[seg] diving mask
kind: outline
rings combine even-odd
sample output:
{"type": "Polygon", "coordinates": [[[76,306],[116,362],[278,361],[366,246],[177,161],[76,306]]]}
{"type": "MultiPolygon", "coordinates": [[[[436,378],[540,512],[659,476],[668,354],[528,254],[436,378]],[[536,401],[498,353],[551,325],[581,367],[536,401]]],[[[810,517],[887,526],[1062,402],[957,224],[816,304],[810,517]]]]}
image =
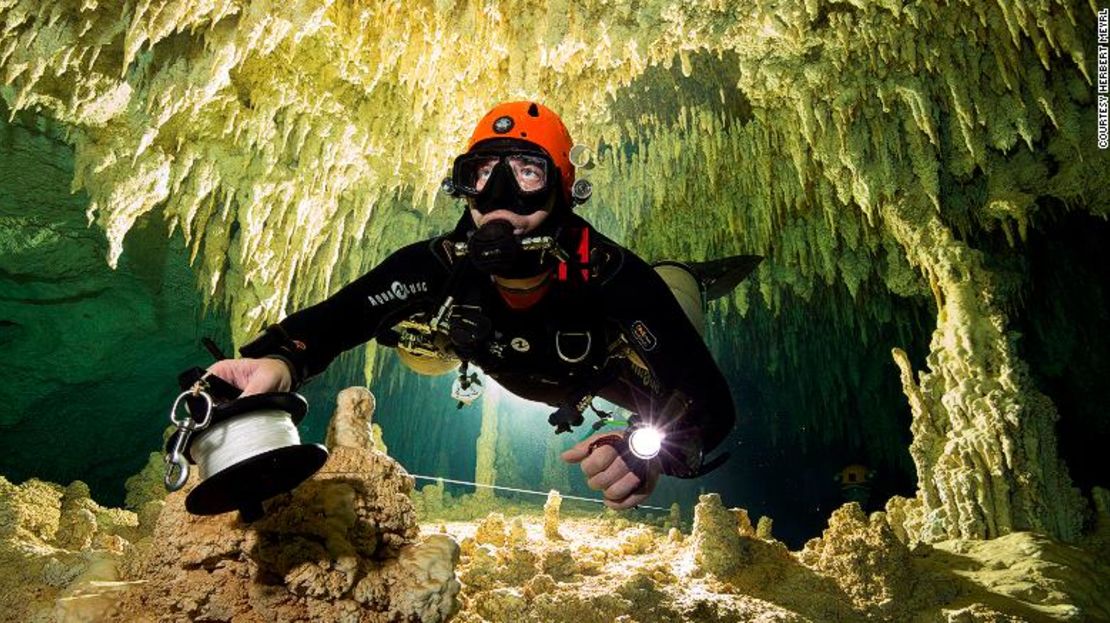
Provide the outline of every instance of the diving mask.
{"type": "Polygon", "coordinates": [[[452,172],[451,183],[454,191],[473,200],[470,204],[481,213],[486,214],[498,209],[504,209],[520,215],[529,215],[552,207],[553,189],[557,186],[560,176],[549,156],[539,151],[526,149],[509,149],[505,150],[479,150],[461,155],[455,160],[452,172]]]}

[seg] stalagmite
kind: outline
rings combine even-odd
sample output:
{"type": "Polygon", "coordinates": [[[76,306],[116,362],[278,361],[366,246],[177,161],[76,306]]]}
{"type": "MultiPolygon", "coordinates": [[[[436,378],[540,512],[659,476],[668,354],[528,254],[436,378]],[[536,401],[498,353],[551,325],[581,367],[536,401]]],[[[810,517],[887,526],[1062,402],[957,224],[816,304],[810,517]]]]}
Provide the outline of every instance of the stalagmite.
{"type": "MultiPolygon", "coordinates": [[[[596,166],[580,171],[596,188],[591,202],[577,209],[601,231],[648,259],[702,260],[739,252],[766,256],[756,273],[707,312],[707,339],[736,390],[750,388],[743,371],[755,370],[784,389],[773,401],[753,390],[742,396],[769,447],[747,453],[857,447],[874,435],[875,462],[901,465],[915,487],[870,516],[851,503],[832,513],[826,533],[795,554],[773,538],[767,516],[754,527],[746,509],[726,509],[716,493],[701,496],[687,540],[673,511],[665,535],[626,518],[579,521],[552,490],[542,518],[490,513],[460,547],[442,533],[417,540],[411,478],[387,455],[366,388],[345,391],[327,436],[333,462],[253,528],[186,516],[178,494],[161,500],[157,455],[127,484],[127,511],[99,506],[84,484],[0,483],[0,611],[18,619],[179,614],[185,618],[338,618],[369,610],[382,618],[446,620],[458,606],[455,563],[468,594],[458,621],[696,620],[1110,618],[1104,602],[1110,501],[1104,488],[1077,491],[1057,438],[1062,413],[1028,353],[1020,316],[1034,293],[1023,253],[1059,217],[1110,218],[1110,154],[1090,140],[1095,109],[1094,2],[1050,0],[1035,2],[667,0],[572,3],[564,0],[298,0],[0,1],[0,281],[0,344],[64,323],[39,323],[41,311],[93,297],[86,265],[126,266],[125,243],[149,225],[182,237],[202,306],[227,315],[234,347],[291,312],[322,300],[410,241],[453,227],[461,208],[437,189],[480,115],[497,100],[535,98],[562,112],[577,140],[597,154],[596,166]],[[896,418],[876,390],[884,379],[899,383],[909,406],[896,418]],[[82,231],[92,242],[60,260],[82,231]],[[51,213],[76,214],[76,229],[51,213]]],[[[485,386],[473,478],[480,485],[503,484],[525,473],[511,435],[499,429],[500,388],[485,386]]],[[[550,438],[533,488],[572,491],[556,437],[550,438]]],[[[142,367],[141,359],[106,362],[91,356],[71,362],[80,387],[103,385],[98,369],[142,367]]],[[[19,413],[0,417],[6,435],[35,423],[21,411],[50,401],[16,388],[19,413]]],[[[378,382],[383,357],[374,346],[342,365],[378,382]]],[[[420,512],[436,513],[451,501],[440,482],[418,496],[420,512]]],[[[88,343],[62,330],[49,330],[60,345],[88,343]]],[[[486,514],[497,501],[489,488],[476,492],[486,514]]],[[[14,367],[30,386],[45,373],[14,367]]],[[[421,420],[397,439],[436,427],[421,420]]],[[[151,290],[189,290],[161,280],[151,290]]]]}
{"type": "Polygon", "coordinates": [[[152,543],[127,563],[123,578],[143,582],[121,596],[107,615],[107,620],[153,620],[160,612],[177,612],[191,619],[248,620],[267,618],[309,618],[336,619],[358,610],[377,613],[374,620],[404,619],[445,622],[458,608],[457,596],[460,586],[454,572],[460,549],[450,536],[439,534],[419,538],[414,510],[409,498],[414,482],[395,460],[372,448],[369,420],[373,413],[373,396],[364,388],[350,388],[340,393],[337,409],[329,428],[330,456],[322,470],[290,493],[266,501],[265,516],[251,524],[240,523],[234,514],[201,517],[188,514],[184,507],[185,490],[169,495],[154,530],[152,543]],[[270,587],[265,591],[254,590],[261,585],[270,587]]]}
{"type": "Polygon", "coordinates": [[[995,302],[996,281],[983,264],[981,254],[960,242],[932,211],[903,205],[890,207],[886,215],[896,237],[904,244],[912,263],[921,267],[936,285],[940,323],[934,333],[928,371],[916,379],[904,352],[896,349],[893,354],[901,370],[903,385],[914,415],[912,453],[921,482],[919,517],[909,518],[918,531],[914,538],[927,542],[956,537],[991,538],[1022,530],[1037,530],[1069,541],[1077,537],[1081,527],[1084,501],[1072,486],[1056,450],[1054,425],[1058,415],[1051,401],[1034,387],[1026,364],[1015,355],[1014,335],[1006,330],[1004,317],[995,302]]]}
{"type": "Polygon", "coordinates": [[[543,508],[544,512],[544,534],[546,538],[554,540],[560,540],[563,538],[559,531],[559,511],[561,506],[562,498],[557,490],[552,489],[548,495],[543,508]]]}
{"type": "Polygon", "coordinates": [[[722,506],[719,494],[711,493],[700,496],[695,509],[694,521],[691,539],[696,549],[695,561],[705,570],[722,577],[726,577],[735,573],[743,566],[745,556],[735,516],[722,506]]]}
{"type": "MultiPolygon", "coordinates": [[[[477,440],[477,457],[474,481],[480,485],[495,485],[497,480],[496,451],[498,440],[498,408],[500,404],[501,389],[493,384],[490,388],[486,389],[481,400],[482,416],[480,433],[477,440]]],[[[493,489],[479,486],[475,493],[477,499],[488,500],[493,497],[493,489]]]]}

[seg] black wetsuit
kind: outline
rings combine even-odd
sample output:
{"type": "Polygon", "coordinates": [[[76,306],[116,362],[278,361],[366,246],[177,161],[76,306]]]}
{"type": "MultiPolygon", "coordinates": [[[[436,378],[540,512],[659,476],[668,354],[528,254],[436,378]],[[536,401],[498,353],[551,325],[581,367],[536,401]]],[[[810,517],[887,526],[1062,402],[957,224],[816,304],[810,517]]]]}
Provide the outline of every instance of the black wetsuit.
{"type": "MultiPolygon", "coordinates": [[[[580,243],[583,228],[588,229],[591,271],[587,279],[578,278],[582,269],[572,264],[565,281],[554,278],[544,297],[528,309],[514,310],[505,303],[489,275],[477,272],[468,263],[451,284],[457,304],[475,305],[490,322],[488,337],[455,351],[517,396],[562,407],[586,394],[600,396],[644,417],[656,417],[676,389],[691,401],[681,425],[697,432],[706,453],[722,441],[734,424],[734,407],[729,387],[703,341],[659,275],[640,258],[593,230],[583,219],[570,215],[559,239],[563,248],[573,252],[580,243]],[[623,339],[647,366],[646,370],[612,348],[623,339]]],[[[280,353],[294,365],[298,381],[320,373],[339,353],[375,338],[390,345],[393,326],[417,313],[434,314],[445,298],[445,287],[459,260],[449,252],[451,242],[464,240],[470,216],[464,216],[455,232],[406,246],[323,302],[290,315],[279,323],[287,343],[297,344],[280,353]]],[[[264,339],[240,349],[243,356],[259,356],[275,352],[264,339]]]]}

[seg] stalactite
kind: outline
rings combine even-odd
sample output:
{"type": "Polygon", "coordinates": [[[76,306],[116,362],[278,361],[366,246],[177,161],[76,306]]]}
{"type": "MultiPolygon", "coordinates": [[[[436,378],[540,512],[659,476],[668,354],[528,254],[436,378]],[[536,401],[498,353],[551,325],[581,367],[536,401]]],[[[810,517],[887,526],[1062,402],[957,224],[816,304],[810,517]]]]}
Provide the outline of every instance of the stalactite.
{"type": "MultiPolygon", "coordinates": [[[[1021,442],[1043,446],[1009,467],[999,482],[1025,478],[1014,510],[988,504],[999,515],[988,528],[966,524],[958,511],[946,516],[943,531],[996,532],[1028,524],[1064,537],[1074,533],[1073,501],[1056,515],[1034,498],[1074,500],[1052,454],[1052,407],[1031,387],[1008,341],[1004,299],[1013,293],[982,265],[952,266],[974,255],[949,254],[959,232],[1002,230],[1012,245],[1021,245],[1044,197],[1092,214],[1110,215],[1107,155],[1082,142],[1084,112],[1089,110],[1091,42],[1078,25],[1092,21],[1093,5],[1075,0],[972,2],[717,2],[661,0],[632,8],[628,4],[466,0],[456,3],[233,0],[101,3],[66,0],[0,0],[0,96],[11,111],[30,109],[64,124],[75,151],[74,189],[89,194],[88,218],[108,236],[107,262],[116,264],[127,230],[157,207],[186,236],[206,299],[230,311],[236,344],[296,308],[318,301],[418,234],[445,229],[459,211],[435,190],[474,122],[495,100],[538,97],[561,111],[578,139],[596,149],[595,198],[581,210],[604,231],[650,258],[700,259],[731,253],[762,253],[766,262],[715,314],[731,323],[759,308],[801,327],[804,307],[827,309],[834,333],[869,344],[877,323],[901,335],[917,320],[897,311],[907,297],[915,307],[936,300],[937,334],[921,389],[931,418],[952,423],[996,401],[1039,432],[1021,442]],[[947,388],[968,371],[992,374],[1001,387],[948,395],[947,388]],[[978,329],[973,359],[943,336],[978,329]],[[969,294],[959,275],[986,288],[969,294]],[[919,238],[924,224],[945,236],[919,238]]],[[[811,333],[795,331],[758,345],[773,375],[832,345],[810,345],[811,333]]],[[[813,399],[843,394],[857,380],[834,371],[819,381],[813,399]]],[[[937,452],[919,448],[918,468],[927,479],[937,452]]],[[[836,425],[812,409],[804,423],[830,432],[836,425]]]]}

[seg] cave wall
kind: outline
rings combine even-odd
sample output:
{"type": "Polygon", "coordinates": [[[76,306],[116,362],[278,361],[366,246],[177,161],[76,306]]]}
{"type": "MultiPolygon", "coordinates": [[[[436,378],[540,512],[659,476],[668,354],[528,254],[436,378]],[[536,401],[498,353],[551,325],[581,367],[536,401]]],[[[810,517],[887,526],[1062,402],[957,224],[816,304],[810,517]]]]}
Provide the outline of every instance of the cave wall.
{"type": "Polygon", "coordinates": [[[157,449],[177,387],[176,374],[208,357],[200,342],[202,335],[229,341],[228,320],[224,314],[206,312],[180,236],[168,238],[155,215],[134,229],[114,270],[103,261],[107,245],[102,229],[88,227],[84,213],[89,197],[68,192],[73,173],[73,148],[65,140],[65,127],[29,112],[15,114],[0,105],[0,343],[4,383],[0,383],[0,472],[16,482],[33,476],[57,482],[86,481],[103,504],[122,505],[125,479],[143,468],[149,452],[157,449]]]}
{"type": "Polygon", "coordinates": [[[377,2],[125,2],[119,7],[59,0],[8,0],[0,4],[0,96],[11,110],[31,110],[61,127],[73,151],[72,187],[88,196],[88,215],[106,237],[103,258],[113,267],[122,263],[130,233],[160,214],[183,237],[205,301],[229,313],[233,343],[240,344],[266,323],[327,295],[412,238],[450,222],[456,209],[435,188],[474,120],[496,100],[534,96],[555,106],[597,157],[594,198],[584,211],[601,229],[649,258],[699,259],[742,251],[768,257],[755,276],[714,312],[714,348],[735,386],[754,386],[785,371],[808,373],[782,426],[781,406],[742,415],[775,432],[768,443],[847,443],[862,430],[885,430],[892,441],[903,433],[884,418],[886,400],[859,407],[862,387],[890,388],[874,378],[886,364],[821,366],[822,352],[849,343],[878,344],[897,365],[913,423],[910,453],[922,488],[900,508],[915,538],[986,537],[1026,528],[1072,539],[1081,527],[1083,502],[1058,455],[1054,428],[1059,414],[1019,352],[1012,319],[1024,278],[996,269],[989,249],[976,248],[976,233],[997,231],[1012,248],[1023,249],[1048,203],[1104,219],[1110,209],[1106,154],[1093,148],[1093,5],[1072,0],[970,2],[824,1],[745,2],[377,2]],[[836,339],[814,340],[823,321],[836,339]]]}

